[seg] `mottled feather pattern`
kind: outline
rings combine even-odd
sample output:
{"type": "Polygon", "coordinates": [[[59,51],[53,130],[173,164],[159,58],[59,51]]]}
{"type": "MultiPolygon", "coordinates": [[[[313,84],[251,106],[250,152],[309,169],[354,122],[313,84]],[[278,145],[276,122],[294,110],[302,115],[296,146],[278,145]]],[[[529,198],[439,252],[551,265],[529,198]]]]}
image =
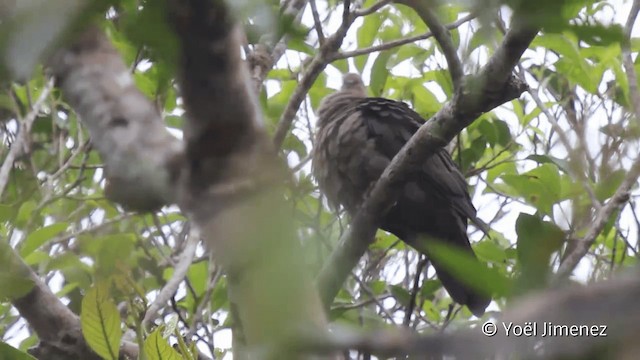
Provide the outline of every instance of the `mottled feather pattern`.
{"type": "MultiPolygon", "coordinates": [[[[397,153],[426,120],[404,103],[388,99],[367,97],[360,79],[348,73],[349,84],[345,83],[342,90],[327,96],[322,102],[318,110],[317,130],[313,155],[313,173],[321,189],[334,208],[341,206],[352,216],[356,214],[370,188],[374,184],[397,153]]],[[[395,204],[386,215],[379,226],[395,235],[418,250],[429,255],[424,238],[438,239],[473,255],[467,235],[467,219],[476,219],[476,211],[468,194],[466,181],[446,150],[442,149],[421,164],[411,169],[395,204]]],[[[478,294],[455,278],[439,264],[432,259],[432,263],[440,280],[454,300],[469,307],[474,314],[481,315],[490,301],[489,297],[478,294]]]]}

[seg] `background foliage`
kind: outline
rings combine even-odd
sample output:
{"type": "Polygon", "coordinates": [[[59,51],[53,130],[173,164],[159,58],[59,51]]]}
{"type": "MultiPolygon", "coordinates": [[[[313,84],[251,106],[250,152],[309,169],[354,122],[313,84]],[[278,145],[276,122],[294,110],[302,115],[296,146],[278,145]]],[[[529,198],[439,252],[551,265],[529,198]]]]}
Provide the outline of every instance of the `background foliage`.
{"type": "MultiPolygon", "coordinates": [[[[574,1],[529,2],[531,21],[542,21],[544,28],[525,55],[516,73],[530,84],[531,92],[482,116],[461,133],[450,149],[467,178],[480,217],[491,226],[490,238],[470,227],[475,251],[491,270],[461,269],[466,275],[489,285],[498,297],[481,320],[452,302],[421,256],[388,233],[378,232],[376,240],[330,307],[331,321],[371,329],[401,324],[423,332],[480,324],[499,312],[513,297],[544,286],[560,266],[564,256],[589,230],[596,212],[617,190],[639,152],[640,127],[629,111],[629,83],[623,67],[623,26],[632,3],[628,1],[574,1]]],[[[90,314],[104,316],[98,323],[112,324],[111,342],[121,336],[120,320],[140,335],[143,311],[172,276],[174,266],[183,255],[190,229],[186,219],[171,206],[155,214],[130,214],[104,198],[102,162],[92,149],[87,133],[57,90],[50,90],[44,68],[38,67],[23,81],[0,81],[1,184],[0,235],[37,271],[76,314],[83,310],[83,330],[93,349],[106,358],[113,357],[114,347],[104,338],[92,342],[90,314]],[[115,290],[91,286],[107,279],[116,279],[115,290]],[[15,160],[7,160],[17,143],[23,146],[15,160]]],[[[319,57],[319,47],[338,29],[343,13],[342,1],[311,1],[298,20],[284,14],[276,1],[237,3],[246,31],[245,55],[268,41],[271,31],[288,36],[287,48],[260,88],[259,98],[270,133],[274,133],[286,115],[285,110],[297,91],[305,95],[281,150],[297,178],[287,194],[309,267],[317,273],[349,222],[326,207],[310,174],[309,154],[313,146],[315,111],[321,99],[338,86],[341,72],[354,71],[363,74],[372,95],[405,101],[427,119],[454,95],[444,55],[414,11],[402,5],[388,5],[356,18],[341,47],[309,89],[301,88],[300,80],[319,57]]],[[[175,80],[176,41],[164,18],[163,2],[122,0],[96,4],[98,9],[78,10],[95,14],[133,72],[137,86],[158,106],[170,128],[180,137],[183,109],[175,80]]],[[[229,349],[230,312],[225,276],[199,246],[180,288],[161,311],[170,331],[196,343],[201,350],[222,357],[229,349]]],[[[433,4],[441,23],[448,26],[467,73],[478,69],[501,41],[510,18],[509,2],[482,1],[433,4]]],[[[574,273],[574,280],[586,284],[608,277],[614,270],[637,263],[638,239],[637,191],[632,192],[619,211],[613,213],[574,273]]],[[[38,59],[30,50],[48,42],[37,30],[37,23],[48,17],[72,21],[61,14],[41,11],[46,5],[34,5],[20,19],[36,30],[36,38],[18,37],[19,41],[33,41],[31,47],[12,47],[7,36],[0,37],[0,47],[17,51],[13,57],[22,60],[22,72],[38,59]]],[[[0,303],[0,332],[7,343],[25,349],[38,342],[9,303],[0,303]]],[[[2,278],[0,294],[7,297],[14,287],[11,277],[2,278]]],[[[631,38],[631,53],[640,51],[640,40],[631,38]]],[[[355,5],[367,10],[377,2],[367,0],[355,5]]],[[[159,331],[147,339],[156,342],[159,331]]]]}

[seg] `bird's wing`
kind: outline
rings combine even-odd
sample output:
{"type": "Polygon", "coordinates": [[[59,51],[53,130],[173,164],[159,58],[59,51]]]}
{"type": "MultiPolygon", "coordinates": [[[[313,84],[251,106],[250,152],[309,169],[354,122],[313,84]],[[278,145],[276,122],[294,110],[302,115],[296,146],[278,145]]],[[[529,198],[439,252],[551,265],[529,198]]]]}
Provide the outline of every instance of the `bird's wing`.
{"type": "MultiPolygon", "coordinates": [[[[383,98],[367,98],[361,100],[356,106],[368,128],[370,136],[376,139],[376,148],[391,160],[425,121],[420,115],[408,107],[405,103],[383,98]]],[[[468,218],[475,220],[476,216],[476,211],[468,194],[466,180],[449,154],[445,149],[441,149],[423,163],[421,168],[414,171],[420,177],[422,184],[437,190],[436,193],[442,194],[443,198],[451,199],[451,204],[456,211],[468,218]]]]}

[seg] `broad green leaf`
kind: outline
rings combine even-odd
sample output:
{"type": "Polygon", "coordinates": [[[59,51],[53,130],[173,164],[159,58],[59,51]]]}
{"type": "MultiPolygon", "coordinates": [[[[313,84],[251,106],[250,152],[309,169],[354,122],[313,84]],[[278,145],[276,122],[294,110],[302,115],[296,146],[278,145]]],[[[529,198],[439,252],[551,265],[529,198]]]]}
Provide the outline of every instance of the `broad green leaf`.
{"type": "Polygon", "coordinates": [[[15,360],[37,360],[30,355],[11,346],[4,342],[0,342],[0,359],[15,360]]]}
{"type": "Polygon", "coordinates": [[[421,296],[428,299],[432,298],[435,292],[443,286],[439,280],[426,280],[422,282],[422,286],[420,290],[421,296]]]}
{"type": "Polygon", "coordinates": [[[227,309],[229,302],[228,295],[226,277],[221,277],[211,294],[211,301],[210,308],[212,312],[214,312],[222,308],[227,309]]]}
{"type": "Polygon", "coordinates": [[[38,265],[39,264],[43,264],[49,261],[51,258],[49,253],[44,251],[37,250],[32,252],[28,255],[23,258],[25,263],[30,266],[38,265]]]}
{"type": "Polygon", "coordinates": [[[32,219],[36,208],[37,208],[37,203],[33,200],[28,200],[23,203],[19,208],[17,216],[15,220],[16,225],[18,228],[22,228],[26,226],[30,219],[32,219]]]}
{"type": "Polygon", "coordinates": [[[432,301],[425,301],[422,306],[422,310],[423,310],[428,319],[436,323],[440,323],[442,316],[441,318],[440,312],[434,305],[432,301]]]}
{"type": "Polygon", "coordinates": [[[494,294],[498,296],[506,296],[510,293],[512,286],[511,280],[500,274],[496,269],[487,267],[486,265],[480,262],[472,255],[455,247],[430,238],[424,238],[420,241],[428,251],[429,256],[432,261],[437,261],[455,278],[478,291],[489,294],[494,294]]]}
{"type": "Polygon", "coordinates": [[[390,67],[394,67],[400,63],[408,59],[411,59],[420,54],[424,53],[426,51],[424,49],[414,44],[407,44],[400,47],[396,53],[390,58],[387,64],[390,67]]]}
{"type": "Polygon", "coordinates": [[[31,276],[31,271],[18,255],[11,247],[6,240],[0,238],[0,299],[15,299],[26,295],[33,287],[35,283],[31,276]]]}
{"type": "Polygon", "coordinates": [[[564,242],[565,235],[563,231],[554,224],[550,222],[541,220],[538,216],[521,213],[516,222],[516,232],[518,235],[517,246],[518,262],[521,272],[521,279],[518,283],[521,290],[533,289],[544,285],[546,278],[550,271],[550,259],[552,254],[560,249],[564,242]]]}
{"type": "Polygon", "coordinates": [[[97,246],[98,252],[95,256],[97,261],[97,268],[100,273],[107,276],[112,274],[115,272],[118,265],[123,265],[128,264],[132,256],[137,235],[129,233],[124,233],[122,234],[115,234],[93,239],[97,246]]]}
{"type": "Polygon", "coordinates": [[[203,294],[206,289],[207,285],[208,267],[208,263],[204,262],[200,262],[190,266],[187,273],[187,276],[196,295],[199,296],[203,294]]]}
{"type": "Polygon", "coordinates": [[[567,160],[558,158],[550,155],[542,155],[535,154],[527,156],[526,159],[535,161],[540,164],[551,163],[556,165],[560,169],[567,173],[570,168],[570,164],[567,160]]]}
{"type": "Polygon", "coordinates": [[[618,188],[626,176],[626,170],[621,169],[605,174],[605,178],[598,181],[594,191],[596,196],[599,201],[604,201],[612,196],[618,188]]]}
{"type": "Polygon", "coordinates": [[[106,283],[98,283],[97,285],[88,290],[82,301],[81,321],[82,331],[84,337],[91,349],[105,359],[117,360],[119,353],[120,343],[122,336],[122,331],[120,317],[118,310],[109,293],[109,285],[106,283]]]}
{"type": "Polygon", "coordinates": [[[574,33],[578,38],[580,40],[592,45],[596,45],[600,46],[614,44],[619,44],[623,42],[624,38],[624,34],[622,26],[618,24],[614,24],[607,26],[599,24],[587,25],[574,25],[570,26],[570,31],[574,33]]]}
{"type": "Polygon", "coordinates": [[[409,292],[401,285],[391,285],[390,284],[389,289],[391,293],[399,303],[403,306],[408,306],[410,301],[411,296],[409,292]]]}
{"type": "Polygon", "coordinates": [[[505,252],[504,248],[492,241],[488,240],[486,241],[482,241],[478,243],[473,246],[474,251],[479,259],[489,261],[495,263],[501,264],[507,261],[508,258],[505,252]]]}
{"type": "Polygon", "coordinates": [[[166,339],[162,337],[162,327],[159,327],[148,336],[145,340],[143,345],[145,354],[148,360],[184,360],[177,351],[170,346],[166,339]]]}
{"type": "Polygon", "coordinates": [[[63,232],[67,230],[69,224],[65,222],[59,222],[61,223],[56,223],[46,226],[34,231],[27,236],[22,247],[20,252],[23,257],[28,255],[41,246],[49,240],[63,232]]]}
{"type": "Polygon", "coordinates": [[[349,65],[346,59],[342,59],[335,61],[328,65],[335,68],[341,73],[347,73],[349,70],[349,65]]]}
{"type": "Polygon", "coordinates": [[[382,42],[387,42],[391,41],[396,40],[402,36],[401,29],[402,28],[398,25],[392,25],[388,26],[383,26],[383,28],[378,32],[378,36],[379,36],[382,42]]]}
{"type": "Polygon", "coordinates": [[[0,204],[0,222],[9,221],[15,216],[15,209],[13,206],[4,204],[0,204]]]}
{"type": "MultiPolygon", "coordinates": [[[[122,30],[136,47],[140,50],[143,46],[149,51],[156,62],[156,68],[159,62],[166,64],[171,64],[171,69],[176,60],[179,46],[178,40],[166,16],[168,10],[166,2],[162,1],[154,1],[147,3],[141,7],[134,5],[133,9],[124,12],[120,21],[122,30]]],[[[170,70],[171,74],[175,71],[170,70]]]]}
{"type": "Polygon", "coordinates": [[[526,173],[518,175],[513,175],[505,174],[500,178],[515,191],[512,195],[518,195],[547,215],[552,215],[552,206],[560,200],[561,190],[561,184],[559,170],[556,166],[549,163],[546,163],[526,173]]]}
{"type": "Polygon", "coordinates": [[[414,110],[427,119],[437,112],[441,108],[441,104],[432,92],[426,88],[423,84],[416,83],[412,88],[413,92],[412,100],[415,107],[414,110]]]}
{"type": "MultiPolygon", "coordinates": [[[[366,48],[372,45],[380,29],[382,22],[382,16],[378,13],[374,13],[364,17],[363,24],[358,28],[356,36],[358,47],[359,49],[366,48]]],[[[356,67],[361,73],[364,69],[368,56],[361,56],[356,59],[356,67]]]]}
{"type": "Polygon", "coordinates": [[[165,122],[169,127],[177,129],[182,129],[184,122],[183,117],[181,116],[169,115],[164,117],[165,122]]]}
{"type": "Polygon", "coordinates": [[[371,82],[369,88],[373,95],[377,97],[381,96],[384,90],[386,81],[389,75],[389,71],[387,68],[387,62],[394,51],[384,51],[379,54],[374,62],[371,71],[371,82]]]}
{"type": "Polygon", "coordinates": [[[279,118],[290,99],[293,92],[297,86],[298,82],[294,80],[290,80],[281,82],[281,88],[280,92],[279,92],[268,99],[268,108],[266,112],[270,118],[275,119],[279,119],[279,118]]]}

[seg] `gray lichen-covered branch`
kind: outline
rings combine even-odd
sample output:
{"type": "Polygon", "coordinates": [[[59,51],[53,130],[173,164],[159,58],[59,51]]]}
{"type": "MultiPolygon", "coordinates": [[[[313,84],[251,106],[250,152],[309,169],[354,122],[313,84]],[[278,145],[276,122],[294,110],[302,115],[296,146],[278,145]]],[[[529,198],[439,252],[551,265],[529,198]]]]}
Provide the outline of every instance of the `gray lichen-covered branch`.
{"type": "Polygon", "coordinates": [[[89,131],[94,148],[98,151],[104,163],[107,183],[105,191],[108,198],[132,210],[149,211],[174,202],[175,197],[169,163],[182,152],[181,142],[169,133],[157,108],[136,87],[129,70],[111,43],[99,29],[92,27],[83,32],[73,43],[57,52],[48,63],[58,85],[63,91],[65,97],[89,131]]]}

